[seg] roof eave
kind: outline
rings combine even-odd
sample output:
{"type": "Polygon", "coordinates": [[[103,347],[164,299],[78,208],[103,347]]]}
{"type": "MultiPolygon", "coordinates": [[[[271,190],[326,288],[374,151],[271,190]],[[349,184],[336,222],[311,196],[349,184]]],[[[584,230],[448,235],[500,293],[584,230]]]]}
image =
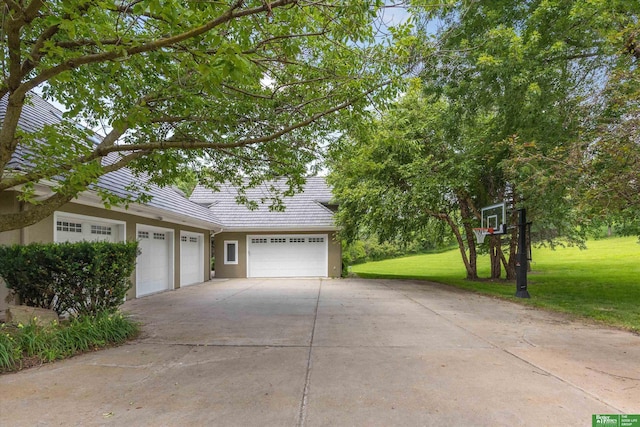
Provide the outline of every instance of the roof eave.
{"type": "MultiPolygon", "coordinates": [[[[179,225],[205,229],[218,232],[224,228],[218,223],[201,220],[190,216],[177,214],[167,210],[137,203],[131,203],[128,209],[120,206],[114,206],[109,209],[113,211],[142,217],[157,220],[173,223],[179,225]]],[[[85,191],[74,200],[73,202],[88,206],[98,207],[104,209],[104,204],[101,198],[95,192],[85,191]]]]}
{"type": "Polygon", "coordinates": [[[298,225],[300,226],[266,227],[224,227],[224,232],[228,232],[265,233],[274,233],[295,232],[299,233],[306,232],[330,232],[339,231],[341,227],[331,226],[310,226],[298,225]]]}

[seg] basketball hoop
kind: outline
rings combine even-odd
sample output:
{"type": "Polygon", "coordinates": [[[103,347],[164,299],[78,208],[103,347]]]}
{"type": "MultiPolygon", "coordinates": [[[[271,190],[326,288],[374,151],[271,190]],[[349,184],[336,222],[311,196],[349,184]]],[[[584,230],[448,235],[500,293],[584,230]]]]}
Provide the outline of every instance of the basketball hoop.
{"type": "Polygon", "coordinates": [[[489,235],[493,234],[494,230],[493,228],[474,228],[473,231],[476,237],[479,244],[483,243],[486,236],[489,235]]]}

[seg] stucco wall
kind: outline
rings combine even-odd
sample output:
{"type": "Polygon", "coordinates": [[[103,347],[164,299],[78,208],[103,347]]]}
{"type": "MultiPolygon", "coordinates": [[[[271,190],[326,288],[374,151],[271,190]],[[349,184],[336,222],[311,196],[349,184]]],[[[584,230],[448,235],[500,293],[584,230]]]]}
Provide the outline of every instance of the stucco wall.
{"type": "Polygon", "coordinates": [[[215,234],[214,241],[215,275],[216,278],[244,278],[247,276],[246,251],[247,253],[246,238],[247,233],[228,233],[223,233],[215,234]],[[238,241],[238,264],[224,264],[224,241],[238,241]]]}
{"type": "Polygon", "coordinates": [[[342,265],[341,245],[336,236],[336,232],[332,231],[294,232],[271,232],[252,232],[248,233],[244,232],[240,233],[223,232],[215,235],[214,240],[215,272],[215,278],[243,278],[247,277],[247,235],[271,235],[275,234],[282,235],[316,234],[323,235],[328,235],[328,273],[329,277],[341,277],[342,265]],[[224,264],[224,241],[238,241],[238,264],[224,264]]]}
{"type": "MultiPolygon", "coordinates": [[[[137,240],[136,231],[136,224],[141,224],[171,229],[174,234],[174,288],[180,287],[180,231],[188,231],[204,234],[204,278],[208,281],[210,274],[209,262],[210,256],[210,234],[209,230],[183,225],[179,225],[164,221],[147,218],[129,213],[119,212],[97,207],[86,206],[75,203],[68,203],[57,211],[62,212],[95,217],[125,222],[125,234],[127,242],[137,240]]],[[[0,244],[26,244],[36,242],[52,242],[54,238],[54,217],[52,215],[37,223],[22,230],[0,233],[0,244]]],[[[0,193],[0,212],[17,212],[21,208],[15,196],[15,193],[10,194],[6,193],[0,193]]],[[[0,311],[4,312],[6,306],[5,299],[7,290],[3,283],[0,287],[0,311]]],[[[127,295],[128,300],[136,297],[135,286],[135,271],[131,279],[134,286],[127,295]]]]}
{"type": "MultiPolygon", "coordinates": [[[[9,213],[17,213],[20,209],[20,205],[18,201],[13,192],[0,192],[0,213],[4,214],[9,213]]],[[[13,230],[6,232],[0,232],[0,244],[6,245],[15,244],[20,242],[20,230],[13,230]]]]}
{"type": "MultiPolygon", "coordinates": [[[[20,211],[20,204],[16,198],[16,194],[12,192],[0,192],[0,213],[15,213],[20,211]]],[[[20,243],[20,230],[14,230],[0,233],[0,245],[8,245],[20,243]]],[[[0,318],[4,318],[4,311],[6,307],[6,299],[8,295],[8,290],[5,285],[3,280],[0,277],[0,318]]]]}

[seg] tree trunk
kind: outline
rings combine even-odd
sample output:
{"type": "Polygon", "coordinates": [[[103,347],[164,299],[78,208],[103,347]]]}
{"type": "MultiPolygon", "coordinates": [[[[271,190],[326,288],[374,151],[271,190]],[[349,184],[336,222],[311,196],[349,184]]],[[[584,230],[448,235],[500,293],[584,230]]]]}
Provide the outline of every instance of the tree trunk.
{"type": "Polygon", "coordinates": [[[463,237],[458,226],[452,218],[446,213],[432,213],[433,216],[438,219],[447,223],[451,229],[456,239],[461,256],[466,272],[466,279],[473,280],[477,279],[477,271],[475,251],[475,246],[468,256],[467,255],[466,248],[463,237]]]}
{"type": "Polygon", "coordinates": [[[478,280],[477,267],[477,256],[475,234],[473,231],[473,224],[476,219],[473,213],[473,208],[471,200],[467,197],[462,197],[458,196],[461,216],[462,218],[463,227],[465,231],[469,253],[469,267],[467,270],[467,279],[472,280],[478,280]]]}
{"type": "Polygon", "coordinates": [[[501,250],[500,255],[500,259],[505,270],[506,274],[506,280],[515,280],[516,272],[515,253],[509,255],[509,260],[506,259],[503,252],[501,250]]]}
{"type": "Polygon", "coordinates": [[[475,235],[471,226],[465,223],[464,227],[467,240],[468,247],[469,253],[469,267],[467,270],[467,280],[478,280],[477,267],[477,255],[476,246],[475,235]]]}
{"type": "Polygon", "coordinates": [[[12,213],[0,214],[0,232],[23,228],[36,223],[48,217],[56,210],[73,199],[73,195],[56,193],[38,205],[29,205],[29,209],[20,212],[12,213]]]}

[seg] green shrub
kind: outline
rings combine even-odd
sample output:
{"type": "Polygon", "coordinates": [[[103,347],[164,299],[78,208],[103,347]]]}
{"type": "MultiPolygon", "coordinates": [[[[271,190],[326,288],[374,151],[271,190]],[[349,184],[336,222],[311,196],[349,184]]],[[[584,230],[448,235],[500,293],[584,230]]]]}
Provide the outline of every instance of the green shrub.
{"type": "Polygon", "coordinates": [[[56,293],[60,299],[60,308],[62,313],[66,311],[80,315],[95,315],[102,312],[115,312],[124,301],[126,293],[131,287],[130,277],[135,267],[135,263],[138,252],[137,242],[125,243],[91,242],[82,242],[57,245],[62,257],[66,264],[56,283],[56,293]]]}
{"type": "Polygon", "coordinates": [[[8,288],[19,297],[21,303],[31,306],[54,309],[59,315],[66,312],[82,316],[93,315],[104,311],[113,312],[121,305],[128,290],[131,286],[130,279],[138,252],[137,243],[81,242],[77,243],[43,244],[36,243],[27,245],[0,246],[0,274],[4,279],[8,288]]]}
{"type": "Polygon", "coordinates": [[[53,245],[34,244],[25,246],[20,245],[6,246],[0,246],[0,275],[5,281],[6,285],[20,299],[20,303],[30,306],[52,309],[60,313],[57,307],[55,284],[58,273],[58,266],[63,263],[57,251],[53,250],[53,245]]]}
{"type": "Polygon", "coordinates": [[[120,313],[101,312],[95,316],[76,317],[66,322],[54,322],[48,325],[43,325],[33,322],[27,325],[21,325],[10,330],[4,324],[0,329],[0,372],[20,369],[22,365],[21,361],[25,358],[35,359],[37,363],[48,362],[69,357],[84,352],[98,348],[122,343],[138,334],[138,325],[120,313]]]}

